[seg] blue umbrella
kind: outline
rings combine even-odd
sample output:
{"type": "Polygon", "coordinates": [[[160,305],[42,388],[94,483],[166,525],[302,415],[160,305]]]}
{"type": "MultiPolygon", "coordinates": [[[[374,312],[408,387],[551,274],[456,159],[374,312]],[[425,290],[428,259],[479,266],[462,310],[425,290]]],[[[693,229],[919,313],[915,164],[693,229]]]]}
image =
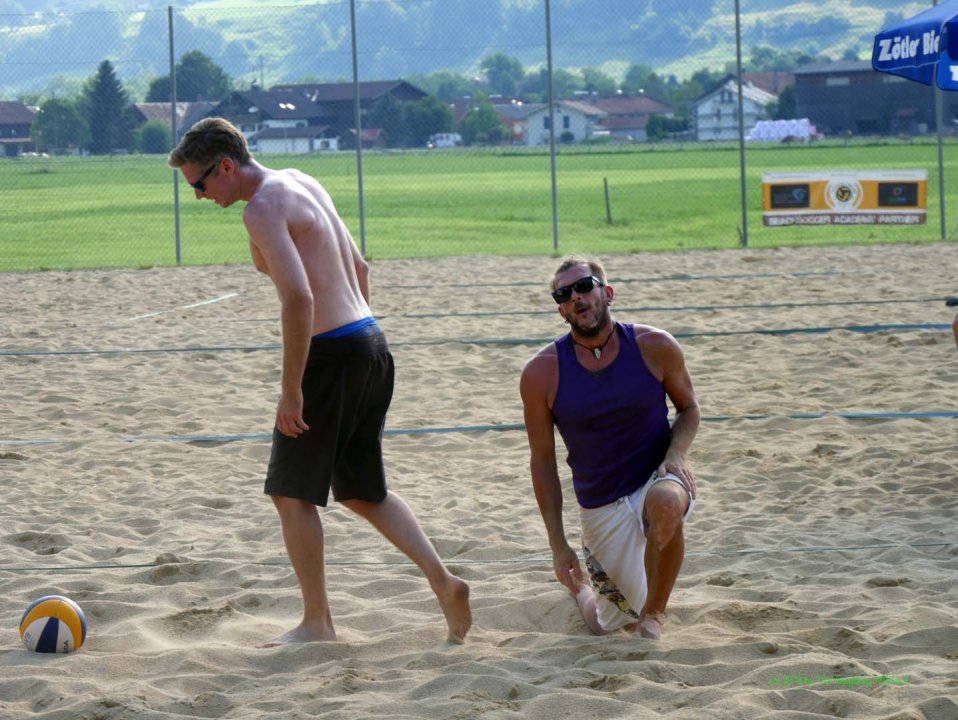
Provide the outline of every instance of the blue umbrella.
{"type": "Polygon", "coordinates": [[[872,58],[873,70],[894,74],[929,85],[934,82],[940,89],[958,91],[958,0],[947,0],[943,3],[924,11],[897,25],[876,34],[872,58]]]}

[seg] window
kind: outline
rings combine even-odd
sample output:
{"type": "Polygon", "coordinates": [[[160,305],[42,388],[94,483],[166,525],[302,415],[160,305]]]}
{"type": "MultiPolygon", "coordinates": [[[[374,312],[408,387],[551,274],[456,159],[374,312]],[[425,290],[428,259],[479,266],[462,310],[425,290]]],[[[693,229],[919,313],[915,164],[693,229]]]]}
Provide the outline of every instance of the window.
{"type": "Polygon", "coordinates": [[[563,129],[570,129],[571,125],[571,120],[570,116],[563,116],[563,129]]]}
{"type": "Polygon", "coordinates": [[[543,117],[543,129],[545,130],[549,130],[550,126],[549,121],[550,119],[548,115],[547,115],[543,117]]]}
{"type": "Polygon", "coordinates": [[[846,86],[850,85],[850,78],[846,76],[844,77],[826,77],[826,86],[829,87],[842,86],[846,86]]]}

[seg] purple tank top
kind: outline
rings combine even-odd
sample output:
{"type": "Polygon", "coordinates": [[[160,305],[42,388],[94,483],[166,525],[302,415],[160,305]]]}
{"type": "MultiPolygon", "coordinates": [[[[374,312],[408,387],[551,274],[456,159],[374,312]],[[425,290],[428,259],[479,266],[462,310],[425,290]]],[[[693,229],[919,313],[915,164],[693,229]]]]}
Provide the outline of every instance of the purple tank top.
{"type": "Polygon", "coordinates": [[[619,343],[619,354],[610,366],[598,372],[587,371],[577,360],[571,335],[567,334],[555,341],[559,367],[559,386],[552,410],[553,419],[568,449],[567,461],[572,471],[573,485],[579,504],[586,508],[595,508],[612,502],[637,490],[650,478],[664,458],[670,443],[671,435],[664,387],[647,368],[637,347],[633,326],[615,322],[619,343]]]}

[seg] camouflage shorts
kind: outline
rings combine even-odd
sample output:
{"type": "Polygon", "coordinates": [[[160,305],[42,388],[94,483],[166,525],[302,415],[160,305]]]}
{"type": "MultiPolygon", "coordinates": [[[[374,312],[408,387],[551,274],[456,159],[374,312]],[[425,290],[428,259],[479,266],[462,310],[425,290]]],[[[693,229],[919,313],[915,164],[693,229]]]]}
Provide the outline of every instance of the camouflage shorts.
{"type": "Polygon", "coordinates": [[[590,576],[590,581],[593,588],[598,595],[616,606],[624,613],[638,621],[639,616],[611,578],[607,574],[597,559],[587,547],[583,544],[583,551],[585,563],[590,576]]]}

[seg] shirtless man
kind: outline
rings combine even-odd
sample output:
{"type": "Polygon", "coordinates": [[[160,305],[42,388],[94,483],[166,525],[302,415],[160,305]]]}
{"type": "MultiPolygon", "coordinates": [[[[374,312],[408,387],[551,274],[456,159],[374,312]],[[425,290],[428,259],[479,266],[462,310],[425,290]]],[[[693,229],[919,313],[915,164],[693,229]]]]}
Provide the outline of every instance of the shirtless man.
{"type": "Polygon", "coordinates": [[[265,492],[270,495],[279,514],[285,546],[300,585],[305,609],[301,623],[265,646],[336,639],[326,588],[323,530],[317,506],[326,507],[330,487],[335,500],[367,520],[423,571],[447,620],[449,641],[462,643],[471,625],[468,585],[446,569],[405,501],[386,488],[381,445],[385,417],[393,391],[394,364],[384,336],[369,308],[369,270],[326,190],[314,179],[296,170],[271,170],[251,158],[243,133],[223,118],[205,118],[194,125],[168,157],[169,166],[178,168],[198,199],[207,198],[224,207],[245,200],[244,219],[254,266],[272,279],[281,305],[282,341],[282,377],[265,492]]]}
{"type": "Polygon", "coordinates": [[[571,331],[539,351],[525,366],[519,383],[529,444],[532,483],[552,551],[555,575],[576,599],[587,626],[597,635],[623,628],[644,638],[659,639],[666,606],[684,557],[683,524],[692,511],[697,487],[686,458],[700,422],[699,406],[681,348],[672,335],[648,325],[616,323],[609,310],[615,295],[600,262],[572,255],[561,262],[551,282],[552,296],[571,331]],[[591,584],[585,581],[577,554],[568,543],[563,526],[563,498],[556,460],[554,425],[565,442],[582,529],[583,553],[591,584]],[[666,401],[671,401],[677,413],[670,427],[666,401]]]}

